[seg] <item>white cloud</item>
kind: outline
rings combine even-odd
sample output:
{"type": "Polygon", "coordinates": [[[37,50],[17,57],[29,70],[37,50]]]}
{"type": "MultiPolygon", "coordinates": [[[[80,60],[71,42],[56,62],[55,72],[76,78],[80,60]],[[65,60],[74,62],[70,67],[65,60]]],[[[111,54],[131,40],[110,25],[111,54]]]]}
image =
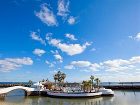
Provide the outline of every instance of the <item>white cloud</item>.
{"type": "Polygon", "coordinates": [[[136,68],[136,65],[139,64],[140,64],[140,56],[135,56],[127,60],[120,59],[110,60],[103,62],[102,67],[103,65],[104,69],[106,69],[108,71],[117,71],[130,70],[136,68]]]}
{"type": "Polygon", "coordinates": [[[69,9],[69,0],[65,1],[67,0],[58,0],[58,11],[57,15],[64,17],[66,17],[68,15],[69,9]]]}
{"type": "Polygon", "coordinates": [[[50,62],[46,60],[45,62],[46,64],[50,64],[50,62]]]}
{"type": "Polygon", "coordinates": [[[69,24],[72,25],[76,23],[76,18],[72,16],[70,16],[67,21],[68,21],[69,24]]]}
{"type": "Polygon", "coordinates": [[[50,39],[49,43],[52,44],[52,45],[57,47],[61,41],[62,40],[56,39],[50,39]]]}
{"type": "Polygon", "coordinates": [[[135,56],[131,58],[130,61],[132,64],[139,63],[140,63],[140,56],[135,56]]]}
{"type": "Polygon", "coordinates": [[[138,66],[140,63],[140,56],[134,56],[127,60],[119,59],[109,60],[98,63],[92,63],[88,61],[73,61],[68,65],[64,67],[64,68],[68,68],[66,67],[68,66],[69,69],[73,69],[75,67],[80,68],[80,70],[85,71],[89,71],[89,72],[102,70],[108,72],[108,71],[113,72],[117,72],[137,70],[137,67],[140,67],[138,66]]]}
{"type": "Polygon", "coordinates": [[[130,64],[130,62],[126,60],[120,59],[116,59],[114,60],[110,60],[103,62],[103,64],[109,67],[118,67],[122,65],[126,65],[130,64]]]}
{"type": "Polygon", "coordinates": [[[104,66],[102,67],[108,71],[117,71],[124,70],[128,69],[128,68],[131,63],[130,64],[129,60],[118,59],[112,60],[104,61],[102,66],[104,66]]]}
{"type": "Polygon", "coordinates": [[[52,63],[50,63],[49,67],[54,67],[54,64],[52,63]]]}
{"type": "Polygon", "coordinates": [[[69,0],[58,0],[58,10],[57,15],[62,16],[64,20],[65,20],[69,23],[68,24],[72,25],[75,24],[77,19],[75,18],[77,17],[70,16],[68,17],[70,11],[69,10],[69,4],[70,4],[69,0]]]}
{"type": "Polygon", "coordinates": [[[46,60],[45,63],[49,65],[49,67],[54,67],[54,64],[49,62],[50,61],[46,60]]]}
{"type": "Polygon", "coordinates": [[[91,64],[91,62],[87,61],[73,61],[72,60],[71,65],[78,67],[89,67],[91,64]]]}
{"type": "Polygon", "coordinates": [[[40,56],[41,56],[46,53],[46,51],[41,49],[35,49],[33,52],[33,54],[40,56]]]}
{"type": "Polygon", "coordinates": [[[100,64],[94,63],[90,65],[88,70],[91,71],[100,71],[98,70],[102,67],[99,65],[100,64]]]}
{"type": "Polygon", "coordinates": [[[84,45],[76,44],[68,44],[64,43],[60,43],[56,45],[56,47],[62,50],[62,51],[67,53],[67,54],[72,56],[73,55],[79,54],[83,52],[87,47],[89,45],[83,44],[84,45]]]}
{"type": "Polygon", "coordinates": [[[140,33],[136,33],[138,34],[135,36],[127,36],[130,38],[137,41],[140,41],[140,33]]]}
{"type": "Polygon", "coordinates": [[[46,36],[46,40],[50,40],[50,37],[54,34],[52,33],[47,33],[46,36]]]}
{"type": "Polygon", "coordinates": [[[9,72],[19,68],[23,66],[24,65],[32,65],[33,64],[33,60],[31,58],[27,57],[22,57],[24,58],[9,58],[1,59],[0,62],[0,71],[3,72],[9,72]]]}
{"type": "Polygon", "coordinates": [[[136,64],[139,63],[140,63],[140,58],[139,60],[140,57],[138,56],[134,56],[136,57],[133,57],[127,60],[119,59],[104,61],[102,64],[103,68],[107,70],[108,71],[122,71],[134,69],[136,64]]]}
{"type": "Polygon", "coordinates": [[[91,51],[96,51],[96,49],[94,48],[92,48],[91,51]]]}
{"type": "Polygon", "coordinates": [[[67,33],[66,35],[65,33],[65,37],[66,37],[72,40],[77,40],[73,34],[71,34],[67,33]]]}
{"type": "Polygon", "coordinates": [[[78,68],[82,68],[81,72],[82,71],[90,72],[94,71],[98,71],[98,70],[100,67],[100,65],[96,63],[94,63],[92,64],[91,62],[87,61],[72,61],[70,64],[64,67],[66,69],[71,69],[78,68]]]}
{"type": "Polygon", "coordinates": [[[53,54],[58,54],[59,53],[58,50],[53,51],[52,49],[51,52],[53,54]]]}
{"type": "MultiPolygon", "coordinates": [[[[58,59],[59,62],[63,62],[63,57],[59,54],[58,50],[53,51],[52,49],[51,52],[57,61],[58,59]]],[[[54,63],[56,63],[55,61],[54,63]]]]}
{"type": "Polygon", "coordinates": [[[32,39],[40,42],[41,44],[46,45],[45,39],[44,41],[39,35],[38,36],[36,32],[31,32],[31,37],[32,39]]]}
{"type": "Polygon", "coordinates": [[[63,59],[61,55],[57,54],[54,55],[54,56],[56,60],[61,61],[59,62],[63,62],[63,59]]]}
{"type": "Polygon", "coordinates": [[[53,75],[57,73],[59,71],[55,70],[52,70],[48,72],[53,75]]]}
{"type": "Polygon", "coordinates": [[[72,65],[68,65],[63,67],[66,69],[74,69],[74,66],[72,65]]]}
{"type": "Polygon", "coordinates": [[[133,39],[133,36],[128,36],[128,38],[133,39]]]}
{"type": "Polygon", "coordinates": [[[42,4],[41,6],[41,10],[40,11],[35,13],[36,15],[41,21],[49,26],[57,26],[58,25],[57,22],[55,15],[53,13],[49,8],[47,4],[42,4]]]}
{"type": "Polygon", "coordinates": [[[70,56],[82,53],[87,47],[88,46],[92,44],[88,42],[86,42],[86,43],[82,45],[78,44],[70,44],[62,43],[61,40],[57,39],[49,39],[49,44],[50,44],[56,47],[62,51],[68,54],[68,55],[72,55],[70,56]]]}

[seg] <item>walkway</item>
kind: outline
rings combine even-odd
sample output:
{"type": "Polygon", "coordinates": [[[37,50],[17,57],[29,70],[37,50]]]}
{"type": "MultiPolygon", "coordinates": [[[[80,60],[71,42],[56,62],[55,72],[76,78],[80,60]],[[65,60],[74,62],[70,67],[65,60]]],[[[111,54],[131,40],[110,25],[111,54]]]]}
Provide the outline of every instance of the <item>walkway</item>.
{"type": "Polygon", "coordinates": [[[4,88],[0,89],[0,94],[4,94],[14,90],[21,89],[26,91],[27,92],[39,91],[37,89],[28,87],[19,86],[15,86],[13,87],[4,88]]]}

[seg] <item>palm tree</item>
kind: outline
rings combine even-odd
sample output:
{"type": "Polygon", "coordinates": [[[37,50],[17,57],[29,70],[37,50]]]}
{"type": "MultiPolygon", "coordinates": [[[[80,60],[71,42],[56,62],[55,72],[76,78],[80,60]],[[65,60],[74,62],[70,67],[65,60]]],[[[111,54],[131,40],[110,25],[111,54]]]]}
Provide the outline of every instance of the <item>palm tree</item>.
{"type": "Polygon", "coordinates": [[[65,77],[66,79],[66,74],[64,73],[61,74],[62,82],[64,82],[65,77]]]}
{"type": "Polygon", "coordinates": [[[90,91],[91,93],[91,88],[92,84],[91,86],[91,80],[87,80],[89,81],[83,81],[82,84],[84,92],[86,91],[89,92],[90,91]]]}
{"type": "Polygon", "coordinates": [[[95,79],[96,83],[97,89],[99,89],[99,85],[100,81],[99,78],[97,78],[95,79]]]}
{"type": "Polygon", "coordinates": [[[92,83],[91,82],[92,86],[92,91],[93,89],[93,85],[94,77],[95,76],[91,75],[90,79],[92,83]]]}
{"type": "Polygon", "coordinates": [[[42,82],[45,82],[45,79],[43,79],[42,82]]]}
{"type": "Polygon", "coordinates": [[[28,81],[29,86],[33,85],[33,81],[31,80],[28,81]]]}
{"type": "Polygon", "coordinates": [[[62,82],[62,78],[61,73],[62,75],[61,71],[58,71],[56,75],[58,76],[58,82],[61,83],[62,82]]]}
{"type": "Polygon", "coordinates": [[[62,71],[58,71],[54,76],[55,84],[57,80],[60,86],[62,82],[63,84],[64,82],[65,77],[66,79],[66,74],[61,72],[62,71]]]}
{"type": "Polygon", "coordinates": [[[54,77],[55,83],[56,85],[56,81],[58,80],[58,77],[56,73],[53,77],[54,77]]]}
{"type": "Polygon", "coordinates": [[[65,77],[66,79],[66,74],[61,72],[62,71],[58,71],[55,75],[57,76],[54,77],[57,77],[57,81],[60,83],[64,82],[65,77]]]}
{"type": "Polygon", "coordinates": [[[88,80],[87,83],[87,90],[91,92],[92,88],[92,85],[91,80],[88,80]]]}
{"type": "Polygon", "coordinates": [[[83,91],[85,92],[85,89],[86,85],[85,87],[86,81],[83,81],[82,84],[83,91]]]}

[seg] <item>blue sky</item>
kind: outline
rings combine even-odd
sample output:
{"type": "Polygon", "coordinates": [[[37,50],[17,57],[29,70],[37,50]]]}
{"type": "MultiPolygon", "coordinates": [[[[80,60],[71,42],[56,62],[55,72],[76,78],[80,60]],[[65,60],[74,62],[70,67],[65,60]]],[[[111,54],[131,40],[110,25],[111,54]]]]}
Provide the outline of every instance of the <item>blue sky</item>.
{"type": "Polygon", "coordinates": [[[101,79],[101,81],[139,81],[140,79],[140,20],[140,1],[138,0],[79,0],[5,0],[7,1],[2,0],[0,3],[0,14],[1,12],[0,21],[0,81],[26,81],[30,80],[37,81],[48,78],[53,81],[52,75],[57,71],[60,70],[66,73],[67,75],[66,81],[81,81],[85,79],[88,79],[91,74],[101,79]]]}

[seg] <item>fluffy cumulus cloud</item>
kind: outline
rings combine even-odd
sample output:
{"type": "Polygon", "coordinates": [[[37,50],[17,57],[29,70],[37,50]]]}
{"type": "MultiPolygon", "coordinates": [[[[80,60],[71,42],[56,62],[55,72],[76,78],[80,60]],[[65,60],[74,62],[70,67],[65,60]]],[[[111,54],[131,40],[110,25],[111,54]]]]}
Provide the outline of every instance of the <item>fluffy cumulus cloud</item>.
{"type": "Polygon", "coordinates": [[[70,69],[68,70],[75,69],[73,65],[68,65],[63,67],[66,69],[70,69]]]}
{"type": "Polygon", "coordinates": [[[73,61],[72,60],[71,65],[78,67],[89,67],[91,64],[91,62],[87,61],[73,61]]]}
{"type": "Polygon", "coordinates": [[[57,15],[64,17],[66,17],[68,15],[69,9],[69,0],[58,0],[58,11],[57,15]]]}
{"type": "Polygon", "coordinates": [[[63,17],[63,19],[66,19],[68,23],[68,24],[72,25],[76,23],[76,17],[70,16],[68,18],[69,12],[70,14],[69,8],[69,4],[70,4],[69,0],[58,0],[58,11],[57,15],[58,15],[63,17]]]}
{"type": "Polygon", "coordinates": [[[70,39],[71,40],[77,40],[73,34],[66,33],[65,36],[66,37],[70,39]]]}
{"type": "Polygon", "coordinates": [[[17,69],[23,66],[24,65],[32,65],[33,64],[33,60],[31,58],[27,57],[22,57],[24,58],[9,58],[1,59],[0,62],[0,71],[3,72],[9,72],[17,69]]]}
{"type": "Polygon", "coordinates": [[[56,60],[61,61],[59,62],[63,62],[63,59],[61,55],[59,54],[55,54],[54,56],[56,60]]]}
{"type": "Polygon", "coordinates": [[[73,44],[59,43],[57,44],[56,47],[62,50],[62,51],[68,53],[66,54],[73,56],[71,55],[81,54],[83,51],[84,53],[84,51],[87,47],[88,46],[91,44],[87,42],[88,43],[82,44],[84,45],[77,44],[73,44]]]}
{"type": "Polygon", "coordinates": [[[48,5],[46,4],[42,4],[41,6],[41,10],[39,12],[35,12],[35,14],[41,21],[49,26],[57,26],[57,21],[55,16],[53,12],[53,11],[50,10],[48,5]]]}
{"type": "Polygon", "coordinates": [[[140,41],[140,33],[138,33],[134,36],[130,36],[128,37],[134,40],[139,41],[140,41]]]}
{"type": "Polygon", "coordinates": [[[119,71],[128,70],[136,68],[136,65],[139,64],[140,64],[140,56],[137,56],[133,57],[127,60],[120,59],[110,60],[106,61],[100,64],[108,71],[119,71]]]}
{"type": "Polygon", "coordinates": [[[99,63],[92,63],[88,61],[73,61],[68,65],[63,68],[68,69],[73,69],[77,67],[78,68],[80,68],[84,70],[85,71],[93,71],[104,70],[108,72],[108,71],[111,72],[118,72],[132,70],[137,68],[137,67],[140,63],[140,56],[137,56],[133,57],[127,60],[121,59],[117,59],[104,61],[99,63]]]}
{"type": "Polygon", "coordinates": [[[92,71],[99,71],[96,69],[100,68],[100,65],[96,63],[94,63],[92,64],[91,62],[87,61],[72,61],[70,64],[64,67],[66,69],[72,69],[79,68],[83,68],[82,72],[83,71],[89,71],[87,72],[92,71]]]}
{"type": "Polygon", "coordinates": [[[88,42],[87,42],[82,45],[78,44],[72,44],[62,43],[61,40],[57,39],[55,39],[49,38],[48,42],[50,42],[48,43],[56,47],[62,51],[68,54],[68,55],[72,55],[70,56],[82,53],[87,47],[88,46],[92,44],[88,42]]]}
{"type": "Polygon", "coordinates": [[[46,45],[45,39],[44,41],[36,32],[31,32],[30,36],[31,36],[32,39],[40,42],[41,44],[46,45]]]}
{"type": "Polygon", "coordinates": [[[72,25],[76,23],[76,18],[72,16],[70,16],[67,21],[70,25],[72,25]]]}
{"type": "Polygon", "coordinates": [[[104,68],[108,71],[115,71],[128,69],[130,62],[128,60],[118,59],[114,59],[116,60],[111,60],[105,61],[102,63],[101,64],[103,67],[104,68]]]}
{"type": "Polygon", "coordinates": [[[99,71],[99,70],[101,67],[99,64],[95,63],[94,63],[90,65],[88,69],[90,71],[99,71]]]}
{"type": "Polygon", "coordinates": [[[132,64],[136,63],[140,63],[140,56],[135,56],[131,58],[130,61],[132,64]]]}
{"type": "MultiPolygon", "coordinates": [[[[53,51],[52,49],[51,52],[57,61],[61,62],[62,64],[63,60],[63,57],[59,54],[58,50],[53,51]]],[[[55,61],[54,63],[56,63],[55,61]]]]}
{"type": "Polygon", "coordinates": [[[33,52],[33,54],[40,56],[41,56],[46,53],[46,51],[41,49],[35,49],[33,52]]]}

